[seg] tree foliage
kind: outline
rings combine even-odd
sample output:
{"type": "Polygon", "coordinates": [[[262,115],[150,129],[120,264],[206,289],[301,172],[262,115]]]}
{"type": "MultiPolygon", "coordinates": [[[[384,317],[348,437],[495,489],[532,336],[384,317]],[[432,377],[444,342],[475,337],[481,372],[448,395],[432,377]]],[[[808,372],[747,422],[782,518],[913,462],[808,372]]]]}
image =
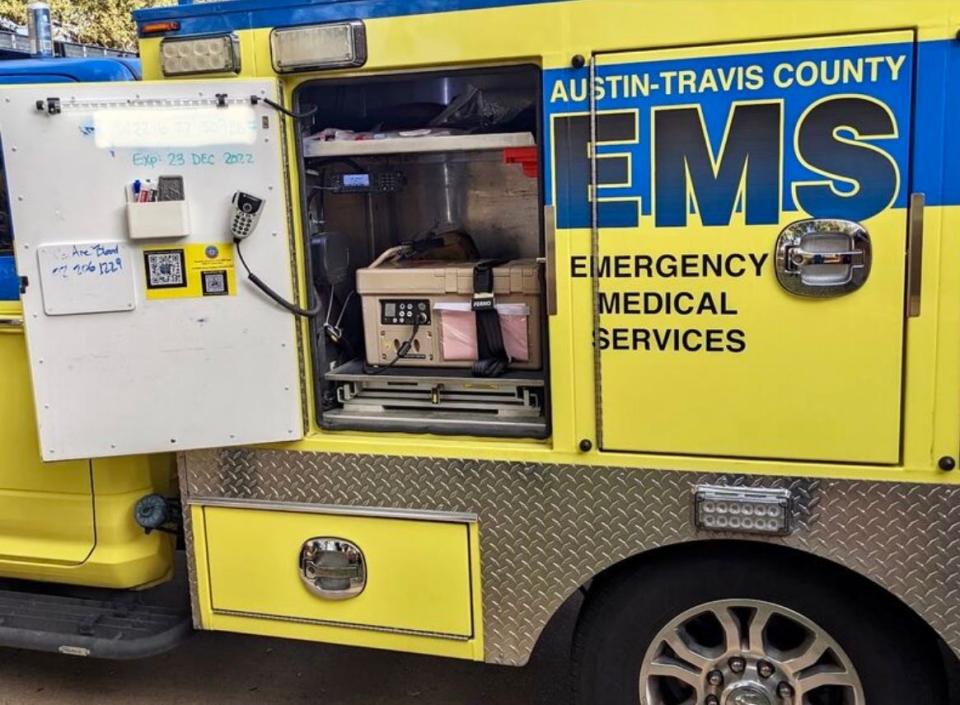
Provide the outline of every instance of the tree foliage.
{"type": "MultiPolygon", "coordinates": [[[[136,50],[136,35],[131,13],[136,8],[175,4],[175,0],[48,0],[51,9],[55,38],[77,42],[95,44],[119,49],[136,50]]],[[[28,0],[0,0],[0,17],[19,25],[26,24],[26,7],[28,0]]]]}

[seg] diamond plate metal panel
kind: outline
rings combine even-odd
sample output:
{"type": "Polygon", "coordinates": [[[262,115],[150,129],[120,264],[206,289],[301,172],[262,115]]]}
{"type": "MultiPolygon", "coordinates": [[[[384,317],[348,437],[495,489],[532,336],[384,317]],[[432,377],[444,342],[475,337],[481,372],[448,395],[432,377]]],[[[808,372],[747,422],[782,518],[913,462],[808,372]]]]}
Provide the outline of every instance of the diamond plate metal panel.
{"type": "Polygon", "coordinates": [[[794,534],[768,540],[830,559],[877,582],[907,603],[932,625],[955,651],[960,652],[960,630],[956,587],[960,573],[960,550],[956,540],[960,511],[960,487],[915,484],[711,474],[643,469],[436,458],[310,453],[247,449],[190,452],[182,456],[181,477],[188,501],[197,505],[210,498],[475,513],[479,518],[482,558],[486,661],[523,666],[547,621],[570,594],[598,572],[632,555],[661,546],[723,536],[698,534],[693,523],[692,492],[697,484],[789,488],[799,508],[794,534]]]}
{"type": "MultiPolygon", "coordinates": [[[[192,618],[194,629],[203,629],[198,591],[196,554],[193,548],[192,516],[189,507],[188,498],[189,494],[187,483],[181,481],[180,486],[181,503],[183,508],[182,521],[187,548],[186,555],[186,564],[190,594],[192,618]]],[[[180,452],[177,456],[179,468],[186,468],[186,455],[180,452]]]]}

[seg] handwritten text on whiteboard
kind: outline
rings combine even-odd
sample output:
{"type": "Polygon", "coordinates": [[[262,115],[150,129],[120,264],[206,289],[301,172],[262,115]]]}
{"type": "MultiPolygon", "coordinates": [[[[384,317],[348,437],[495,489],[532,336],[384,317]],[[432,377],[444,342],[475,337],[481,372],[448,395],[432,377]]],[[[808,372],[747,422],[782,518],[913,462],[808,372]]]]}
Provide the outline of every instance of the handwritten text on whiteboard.
{"type": "Polygon", "coordinates": [[[161,108],[122,108],[101,110],[94,113],[94,133],[96,145],[103,149],[128,148],[185,148],[224,145],[251,145],[256,141],[258,125],[255,110],[251,106],[232,105],[224,108],[206,107],[161,108]]]}

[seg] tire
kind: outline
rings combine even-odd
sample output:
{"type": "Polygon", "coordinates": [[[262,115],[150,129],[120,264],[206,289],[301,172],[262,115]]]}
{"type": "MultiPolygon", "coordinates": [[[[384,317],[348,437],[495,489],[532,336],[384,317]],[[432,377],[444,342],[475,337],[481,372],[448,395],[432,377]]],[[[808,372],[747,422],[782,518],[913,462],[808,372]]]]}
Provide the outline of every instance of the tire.
{"type": "Polygon", "coordinates": [[[871,584],[809,558],[759,544],[698,546],[677,557],[660,557],[599,577],[591,589],[576,629],[573,654],[573,685],[575,705],[921,705],[946,705],[945,679],[935,640],[915,616],[871,584]],[[751,633],[750,624],[766,624],[762,632],[751,633]],[[744,655],[744,669],[736,660],[735,650],[744,655]]]}

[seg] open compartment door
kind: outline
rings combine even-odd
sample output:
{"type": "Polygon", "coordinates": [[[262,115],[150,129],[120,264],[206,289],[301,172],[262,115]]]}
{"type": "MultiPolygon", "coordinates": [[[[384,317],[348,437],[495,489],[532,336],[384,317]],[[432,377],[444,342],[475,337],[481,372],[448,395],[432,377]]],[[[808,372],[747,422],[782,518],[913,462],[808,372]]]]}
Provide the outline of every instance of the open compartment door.
{"type": "Polygon", "coordinates": [[[27,283],[22,297],[42,456],[46,460],[125,455],[298,439],[303,433],[298,335],[294,317],[259,293],[241,273],[231,230],[234,219],[233,194],[241,191],[264,201],[258,223],[242,246],[245,259],[255,273],[288,300],[296,296],[284,163],[282,116],[251,95],[278,100],[276,81],[229,81],[12,87],[0,90],[0,130],[7,170],[18,273],[27,283]],[[133,192],[158,189],[155,202],[133,192]]]}

